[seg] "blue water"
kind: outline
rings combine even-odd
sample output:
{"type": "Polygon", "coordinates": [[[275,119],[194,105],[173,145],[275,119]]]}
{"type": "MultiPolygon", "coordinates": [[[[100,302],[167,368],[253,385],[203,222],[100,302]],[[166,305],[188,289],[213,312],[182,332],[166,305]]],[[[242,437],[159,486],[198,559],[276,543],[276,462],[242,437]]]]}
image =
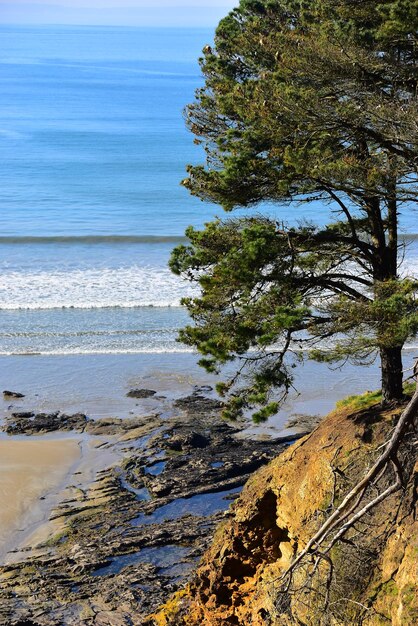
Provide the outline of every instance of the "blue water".
{"type": "MultiPolygon", "coordinates": [[[[182,110],[202,81],[197,59],[203,46],[213,39],[211,29],[149,29],[101,27],[0,27],[0,64],[2,76],[0,96],[0,354],[21,353],[138,352],[183,350],[175,341],[176,330],[186,319],[178,305],[182,296],[191,293],[190,286],[169,273],[166,265],[172,246],[181,241],[187,224],[201,226],[222,209],[191,197],[179,183],[184,176],[186,163],[202,161],[202,153],[185,127],[182,110]]],[[[291,222],[302,214],[324,224],[329,218],[329,208],[317,204],[302,208],[270,207],[269,212],[291,222]]],[[[413,233],[413,216],[403,224],[413,233]]]]}
{"type": "Polygon", "coordinates": [[[39,236],[97,234],[115,235],[182,234],[187,222],[201,222],[211,215],[211,209],[192,199],[180,185],[186,163],[197,158],[197,150],[185,128],[181,113],[200,81],[197,58],[203,45],[212,38],[209,30],[152,30],[105,28],[3,28],[1,34],[2,104],[0,110],[0,135],[2,236],[17,235],[39,236]]]}
{"type": "Polygon", "coordinates": [[[163,522],[169,520],[177,519],[187,515],[202,516],[209,516],[221,511],[228,509],[231,502],[230,496],[240,493],[243,487],[232,488],[234,489],[212,493],[208,493],[196,495],[189,498],[179,498],[155,510],[152,514],[148,515],[141,513],[132,523],[136,526],[163,522]]]}
{"type": "Polygon", "coordinates": [[[171,248],[180,241],[189,222],[201,226],[216,210],[190,197],[180,184],[187,162],[199,159],[198,151],[184,125],[182,111],[200,82],[197,57],[212,35],[210,30],[190,30],[71,27],[0,27],[0,53],[2,75],[0,119],[0,354],[23,353],[147,352],[183,349],[175,341],[177,329],[185,320],[184,312],[178,308],[179,301],[190,289],[169,273],[167,263],[171,248]]]}
{"type": "Polygon", "coordinates": [[[138,566],[139,563],[149,563],[157,567],[161,574],[171,577],[175,577],[179,575],[184,575],[191,570],[194,559],[187,559],[191,549],[183,546],[173,545],[168,545],[159,547],[145,548],[133,553],[112,558],[109,563],[92,572],[93,577],[108,575],[115,575],[119,573],[126,567],[132,565],[138,566]]]}

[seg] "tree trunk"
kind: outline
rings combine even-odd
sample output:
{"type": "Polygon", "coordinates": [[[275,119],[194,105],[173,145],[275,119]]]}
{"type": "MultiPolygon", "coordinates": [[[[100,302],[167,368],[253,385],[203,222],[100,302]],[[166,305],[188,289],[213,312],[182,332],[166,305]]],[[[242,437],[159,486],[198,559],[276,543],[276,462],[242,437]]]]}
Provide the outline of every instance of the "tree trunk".
{"type": "Polygon", "coordinates": [[[402,349],[400,346],[394,348],[381,348],[380,351],[381,364],[382,382],[382,397],[384,403],[389,403],[403,398],[402,349]]]}

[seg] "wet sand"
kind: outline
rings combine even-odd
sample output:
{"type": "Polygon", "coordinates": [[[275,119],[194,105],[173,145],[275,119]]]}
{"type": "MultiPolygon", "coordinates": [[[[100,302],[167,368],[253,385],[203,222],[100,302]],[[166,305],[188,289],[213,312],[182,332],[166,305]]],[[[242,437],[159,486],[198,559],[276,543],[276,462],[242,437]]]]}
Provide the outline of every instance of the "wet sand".
{"type": "Polygon", "coordinates": [[[17,544],[17,537],[38,523],[41,523],[47,514],[45,507],[47,496],[53,492],[59,492],[63,483],[75,464],[80,460],[81,454],[79,440],[74,439],[18,440],[0,440],[0,525],[0,558],[3,562],[7,550],[17,544]]]}
{"type": "MultiPolygon", "coordinates": [[[[161,401],[153,399],[141,400],[129,398],[125,395],[132,387],[144,387],[156,390],[159,395],[164,395],[169,403],[171,399],[191,393],[194,385],[214,384],[220,380],[196,365],[198,357],[194,354],[175,354],[155,354],[20,356],[0,357],[0,371],[7,372],[2,381],[3,388],[24,393],[26,398],[17,401],[0,398],[0,413],[5,414],[11,404],[15,410],[31,410],[49,412],[60,410],[69,414],[79,412],[87,414],[90,418],[111,417],[126,417],[149,413],[161,407],[161,401]]],[[[295,371],[295,386],[300,395],[294,393],[279,414],[269,420],[269,428],[279,431],[289,419],[299,414],[325,414],[334,407],[336,401],[348,395],[376,388],[379,384],[379,371],[376,363],[369,367],[355,367],[348,364],[341,370],[328,368],[326,364],[307,362],[295,371]]]]}

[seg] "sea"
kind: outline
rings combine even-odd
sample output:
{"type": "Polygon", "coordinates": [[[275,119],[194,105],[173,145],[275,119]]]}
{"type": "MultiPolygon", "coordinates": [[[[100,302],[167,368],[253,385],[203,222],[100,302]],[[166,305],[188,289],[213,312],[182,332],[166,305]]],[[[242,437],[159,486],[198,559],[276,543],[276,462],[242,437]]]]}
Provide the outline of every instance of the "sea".
{"type": "MultiPolygon", "coordinates": [[[[28,357],[116,355],[172,355],[175,363],[177,356],[191,350],[177,341],[178,329],[187,322],[187,314],[180,304],[181,297],[193,293],[193,286],[170,273],[167,264],[172,248],[185,241],[184,232],[188,225],[199,227],[223,213],[221,208],[191,196],[180,184],[187,164],[203,162],[205,156],[184,124],[183,109],[203,82],[198,62],[203,47],[214,39],[212,29],[45,26],[0,26],[0,354],[3,371],[17,363],[30,363],[24,369],[26,377],[44,366],[38,361],[27,361],[28,357]]],[[[304,217],[325,225],[332,217],[329,206],[313,203],[308,205],[256,207],[252,212],[266,210],[272,216],[291,224],[304,217]]],[[[409,239],[408,263],[415,269],[418,259],[416,216],[408,210],[401,217],[402,228],[409,239]]]]}

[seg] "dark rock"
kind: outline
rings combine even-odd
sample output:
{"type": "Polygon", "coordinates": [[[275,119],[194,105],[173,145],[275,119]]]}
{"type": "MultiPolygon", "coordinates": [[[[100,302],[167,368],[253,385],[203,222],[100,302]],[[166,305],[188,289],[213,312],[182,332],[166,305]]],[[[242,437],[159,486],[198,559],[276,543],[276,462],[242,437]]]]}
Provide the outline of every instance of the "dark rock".
{"type": "Polygon", "coordinates": [[[210,440],[205,436],[199,433],[195,432],[190,432],[192,433],[181,435],[176,435],[165,441],[162,445],[167,448],[176,451],[186,450],[189,448],[206,448],[210,444],[210,440]]]}
{"type": "Polygon", "coordinates": [[[86,425],[88,421],[86,415],[80,413],[71,415],[56,413],[39,413],[35,415],[33,412],[21,412],[19,413],[13,413],[11,418],[6,418],[6,424],[2,429],[9,434],[28,434],[26,435],[56,431],[84,431],[86,425]]]}
{"type": "Polygon", "coordinates": [[[213,387],[210,385],[195,385],[194,388],[194,393],[197,393],[202,394],[207,393],[213,391],[213,387]]]}
{"type": "Polygon", "coordinates": [[[3,392],[3,396],[7,399],[12,398],[16,398],[16,399],[25,397],[24,394],[17,392],[10,391],[8,390],[4,390],[3,392]]]}
{"type": "MultiPolygon", "coordinates": [[[[41,412],[36,414],[35,417],[38,420],[56,420],[60,414],[59,410],[54,412],[50,413],[41,412]]],[[[63,413],[61,417],[67,417],[63,413]]]]}
{"type": "MultiPolygon", "coordinates": [[[[164,423],[168,427],[148,442],[146,452],[149,460],[139,457],[136,461],[131,459],[127,478],[134,486],[145,485],[154,498],[186,498],[196,495],[237,488],[244,484],[252,472],[268,462],[286,446],[283,439],[258,441],[235,437],[245,425],[231,424],[219,419],[209,411],[201,413],[192,411],[190,407],[195,403],[187,400],[188,409],[183,416],[172,418],[164,423]],[[161,450],[166,450],[163,470],[156,475],[147,470],[151,460],[158,458],[161,450]]],[[[202,397],[197,396],[199,409],[202,397]]],[[[295,434],[292,439],[298,438],[295,434]]]]}
{"type": "Polygon", "coordinates": [[[144,399],[149,398],[155,396],[157,392],[153,390],[147,389],[131,389],[126,395],[128,397],[140,399],[144,399]]]}
{"type": "Polygon", "coordinates": [[[197,392],[196,392],[188,396],[175,400],[173,404],[176,407],[188,413],[203,413],[219,411],[223,408],[223,404],[221,401],[203,396],[197,392]]]}

